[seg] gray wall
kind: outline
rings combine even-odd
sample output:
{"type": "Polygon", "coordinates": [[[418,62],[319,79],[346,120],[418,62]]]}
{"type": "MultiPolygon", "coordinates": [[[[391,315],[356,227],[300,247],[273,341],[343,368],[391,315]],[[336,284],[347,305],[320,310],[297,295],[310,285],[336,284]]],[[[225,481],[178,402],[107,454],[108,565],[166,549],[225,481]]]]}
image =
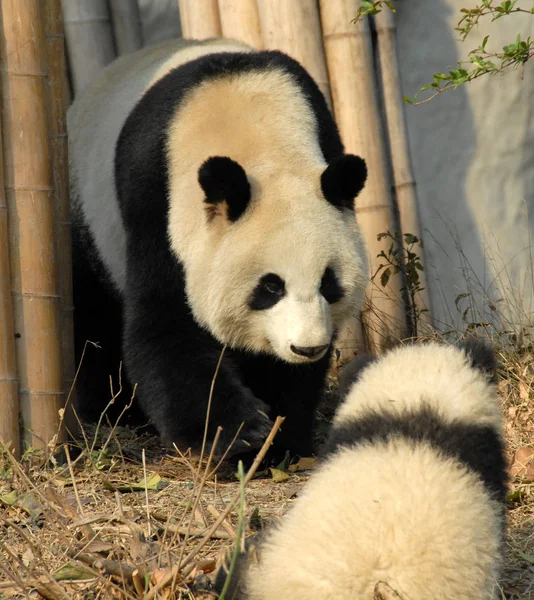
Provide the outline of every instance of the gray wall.
{"type": "MultiPolygon", "coordinates": [[[[501,327],[517,329],[521,324],[532,323],[534,289],[531,245],[534,223],[534,64],[527,63],[523,79],[518,71],[481,79],[442,94],[428,104],[417,107],[406,106],[411,150],[426,241],[427,268],[435,316],[444,328],[462,323],[462,316],[455,306],[455,299],[464,292],[473,295],[458,302],[462,311],[475,302],[477,308],[466,315],[468,321],[500,320],[501,327]]],[[[455,30],[460,8],[470,4],[465,0],[408,0],[398,4],[398,44],[403,94],[411,96],[423,85],[431,82],[433,73],[446,71],[490,34],[488,49],[500,50],[502,46],[514,40],[517,33],[534,36],[534,17],[513,15],[490,24],[487,19],[461,43],[455,30]]]]}

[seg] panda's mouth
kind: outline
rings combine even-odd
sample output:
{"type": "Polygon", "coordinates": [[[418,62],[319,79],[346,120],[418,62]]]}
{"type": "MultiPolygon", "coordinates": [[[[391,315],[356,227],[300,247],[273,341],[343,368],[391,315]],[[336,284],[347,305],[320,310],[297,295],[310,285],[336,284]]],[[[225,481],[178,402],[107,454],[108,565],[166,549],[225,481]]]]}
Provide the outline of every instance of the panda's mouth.
{"type": "Polygon", "coordinates": [[[323,357],[328,349],[329,345],[330,344],[326,344],[317,346],[299,346],[291,344],[290,349],[292,353],[299,357],[299,359],[304,359],[307,361],[314,361],[318,360],[323,357]]]}

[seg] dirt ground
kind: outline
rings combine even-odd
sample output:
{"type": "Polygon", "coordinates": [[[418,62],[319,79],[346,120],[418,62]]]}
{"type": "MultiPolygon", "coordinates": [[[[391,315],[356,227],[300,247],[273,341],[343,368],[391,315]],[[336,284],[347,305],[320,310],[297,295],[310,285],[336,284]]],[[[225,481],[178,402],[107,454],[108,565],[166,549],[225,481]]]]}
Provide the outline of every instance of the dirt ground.
{"type": "MultiPolygon", "coordinates": [[[[98,433],[87,427],[78,452],[75,447],[55,455],[64,459],[47,460],[43,450],[29,450],[19,462],[14,460],[3,450],[0,469],[0,598],[46,598],[52,600],[168,598],[213,598],[212,593],[197,591],[207,588],[217,564],[232,547],[241,517],[249,535],[267,522],[284,514],[313,470],[315,459],[304,459],[289,469],[258,472],[246,487],[246,503],[228,511],[229,502],[240,493],[240,484],[232,469],[222,467],[212,476],[204,478],[198,462],[186,457],[162,452],[157,439],[139,431],[105,426],[98,433]],[[209,530],[217,520],[221,523],[211,534],[209,530]]],[[[499,386],[505,418],[511,477],[509,497],[509,527],[506,549],[506,561],[502,581],[503,597],[518,600],[534,599],[534,462],[528,467],[534,454],[534,382],[533,355],[523,353],[504,356],[499,386]]],[[[322,412],[320,435],[332,413],[335,395],[331,395],[322,412]]]]}

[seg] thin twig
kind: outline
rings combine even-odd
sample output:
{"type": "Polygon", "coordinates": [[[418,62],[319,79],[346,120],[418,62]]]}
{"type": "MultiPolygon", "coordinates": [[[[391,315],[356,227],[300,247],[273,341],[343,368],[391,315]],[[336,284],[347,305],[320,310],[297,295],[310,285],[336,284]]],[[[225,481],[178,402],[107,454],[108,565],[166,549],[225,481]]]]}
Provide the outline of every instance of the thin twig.
{"type": "Polygon", "coordinates": [[[65,445],[65,452],[68,464],[73,486],[75,496],[79,511],[82,516],[84,515],[84,511],[79,495],[77,487],[76,481],[72,464],[69,450],[68,445],[65,445]]]}
{"type": "Polygon", "coordinates": [[[142,452],[142,459],[144,476],[145,498],[146,502],[147,522],[147,529],[148,537],[151,538],[151,523],[149,503],[148,486],[147,476],[146,461],[145,449],[143,447],[142,452]]]}

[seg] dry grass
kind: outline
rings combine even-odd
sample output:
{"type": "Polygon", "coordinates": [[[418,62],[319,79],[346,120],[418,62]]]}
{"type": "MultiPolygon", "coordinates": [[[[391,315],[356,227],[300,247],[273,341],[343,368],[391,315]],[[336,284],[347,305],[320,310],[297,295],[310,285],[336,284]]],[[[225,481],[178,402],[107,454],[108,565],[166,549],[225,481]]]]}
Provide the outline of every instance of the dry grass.
{"type": "MultiPolygon", "coordinates": [[[[18,463],[3,452],[0,489],[0,598],[96,599],[205,598],[214,597],[206,589],[222,551],[231,547],[235,541],[239,506],[235,506],[203,547],[194,552],[201,539],[228,508],[240,485],[231,469],[223,466],[210,478],[202,477],[205,461],[163,452],[156,438],[129,429],[105,427],[98,432],[86,429],[81,452],[71,447],[62,464],[46,459],[43,451],[29,451],[18,463]],[[170,584],[157,590],[157,583],[174,576],[170,584]],[[179,573],[176,567],[181,561],[183,567],[179,573]],[[193,557],[183,566],[186,556],[193,557]]],[[[504,597],[524,600],[534,597],[534,483],[515,476],[512,480],[505,570],[502,581],[504,597]]],[[[500,389],[503,400],[510,465],[519,448],[534,447],[534,357],[529,353],[508,352],[501,355],[502,365],[500,389]]],[[[245,512],[249,534],[259,519],[270,519],[283,514],[308,477],[308,472],[293,472],[283,481],[277,482],[267,473],[257,474],[248,484],[245,512]]],[[[323,411],[327,418],[331,414],[332,406],[323,411]]]]}

